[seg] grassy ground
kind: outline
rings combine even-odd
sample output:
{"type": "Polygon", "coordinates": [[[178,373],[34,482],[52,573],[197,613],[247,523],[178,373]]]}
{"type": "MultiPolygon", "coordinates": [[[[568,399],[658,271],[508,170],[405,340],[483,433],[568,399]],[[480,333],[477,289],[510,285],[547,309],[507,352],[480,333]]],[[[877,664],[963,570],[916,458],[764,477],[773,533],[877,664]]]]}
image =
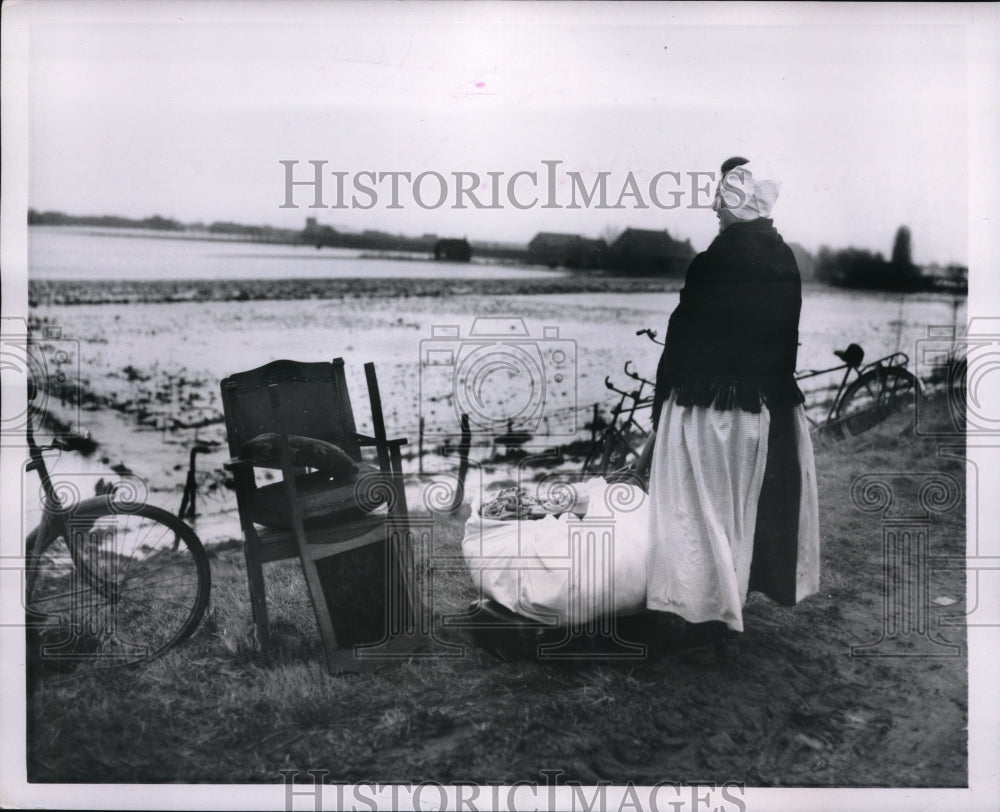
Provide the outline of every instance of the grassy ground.
{"type": "MultiPolygon", "coordinates": [[[[901,432],[891,421],[855,440],[816,440],[823,550],[822,591],[791,610],[751,595],[738,655],[719,662],[709,648],[667,646],[660,628],[647,629],[648,656],[639,662],[503,662],[474,646],[468,631],[442,629],[442,637],[465,647],[461,657],[411,661],[364,675],[326,675],[301,575],[295,563],[269,564],[267,577],[276,651],[272,664],[261,663],[248,634],[250,612],[239,546],[218,547],[212,559],[213,591],[208,620],[188,644],[143,668],[122,673],[78,668],[70,673],[40,672],[28,696],[30,780],[46,782],[278,782],[280,769],[327,769],[329,781],[538,781],[542,769],[564,770],[566,780],[653,783],[666,780],[777,786],[963,786],[966,782],[967,681],[964,628],[933,631],[961,649],[952,657],[852,657],[852,646],[876,642],[883,628],[882,516],[858,510],[849,496],[856,476],[879,472],[943,472],[964,483],[964,461],[939,455],[935,440],[901,432]]],[[[965,555],[964,501],[954,510],[930,516],[931,555],[965,555]]],[[[434,618],[463,611],[477,595],[466,573],[434,573],[434,618]]],[[[932,571],[929,598],[948,597],[958,602],[945,608],[928,603],[932,628],[942,614],[965,612],[963,571],[932,571]]],[[[457,516],[436,519],[435,542],[443,552],[458,555],[466,509],[457,516]]],[[[924,636],[908,635],[893,651],[930,655],[944,651],[924,636]]],[[[894,507],[913,514],[918,501],[899,483],[894,507]]],[[[937,402],[936,420],[948,418],[943,403],[937,402]]]]}

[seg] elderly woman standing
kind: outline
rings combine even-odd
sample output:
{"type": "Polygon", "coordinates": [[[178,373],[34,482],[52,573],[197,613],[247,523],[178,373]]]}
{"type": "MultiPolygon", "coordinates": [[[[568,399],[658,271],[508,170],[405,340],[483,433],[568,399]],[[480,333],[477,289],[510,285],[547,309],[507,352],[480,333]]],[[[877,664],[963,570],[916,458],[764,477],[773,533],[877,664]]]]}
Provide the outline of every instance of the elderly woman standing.
{"type": "Polygon", "coordinates": [[[819,541],[815,468],[801,392],[794,379],[802,285],[794,256],[768,218],[778,194],[778,184],[760,177],[746,158],[732,158],[724,163],[714,205],[721,231],[706,251],[696,256],[688,269],[679,304],[670,317],[665,346],[657,372],[654,422],[657,428],[650,478],[650,552],[647,587],[647,608],[673,613],[692,623],[714,622],[717,633],[743,631],[742,610],[749,590],[759,590],[781,604],[792,605],[819,589],[819,541]]]}

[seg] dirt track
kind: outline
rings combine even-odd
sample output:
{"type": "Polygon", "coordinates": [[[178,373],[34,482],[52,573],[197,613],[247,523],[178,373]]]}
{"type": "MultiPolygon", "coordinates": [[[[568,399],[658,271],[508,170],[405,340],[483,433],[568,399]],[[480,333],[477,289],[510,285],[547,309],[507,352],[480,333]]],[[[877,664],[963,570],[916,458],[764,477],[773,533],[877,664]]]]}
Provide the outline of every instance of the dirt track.
{"type": "MultiPolygon", "coordinates": [[[[268,574],[276,661],[264,665],[248,644],[249,605],[239,548],[220,549],[213,559],[213,604],[206,624],[189,644],[141,670],[111,673],[97,671],[42,675],[29,702],[29,779],[38,781],[129,782],[144,781],[279,782],[279,768],[328,769],[330,782],[542,781],[541,770],[562,770],[562,781],[652,784],[662,781],[760,786],[965,786],[967,779],[967,665],[964,627],[937,628],[939,620],[966,612],[963,570],[931,569],[922,601],[889,602],[900,611],[884,612],[883,530],[894,516],[925,527],[933,566],[965,554],[964,462],[938,456],[936,439],[903,436],[889,425],[855,440],[817,443],[822,543],[821,591],[790,610],[751,595],[737,657],[719,663],[711,647],[677,649],[662,627],[645,631],[648,657],[636,662],[501,662],[473,645],[470,631],[445,630],[442,636],[467,648],[457,657],[412,662],[367,676],[326,677],[301,576],[294,562],[273,565],[268,574]],[[909,471],[906,477],[878,477],[891,484],[895,498],[890,515],[860,510],[851,499],[852,484],[859,476],[909,471]],[[922,656],[852,656],[852,647],[878,642],[887,623],[917,621],[920,608],[927,613],[927,631],[902,634],[876,652],[922,656]],[[935,496],[925,490],[923,511],[918,491],[930,478],[944,484],[935,496]],[[948,483],[960,485],[956,500],[946,494],[948,483]]],[[[477,593],[466,571],[434,572],[434,619],[463,612],[477,593]]],[[[434,533],[443,555],[459,555],[463,515],[440,518],[434,533]]]]}

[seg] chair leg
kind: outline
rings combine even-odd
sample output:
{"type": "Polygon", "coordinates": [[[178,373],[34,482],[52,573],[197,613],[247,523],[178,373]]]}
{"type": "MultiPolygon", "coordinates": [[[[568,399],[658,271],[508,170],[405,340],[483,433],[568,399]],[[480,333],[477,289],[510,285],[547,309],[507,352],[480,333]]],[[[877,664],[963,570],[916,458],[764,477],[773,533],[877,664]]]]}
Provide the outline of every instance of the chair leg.
{"type": "Polygon", "coordinates": [[[252,616],[261,653],[266,661],[270,658],[269,622],[268,618],[263,570],[259,547],[255,539],[248,535],[247,540],[244,545],[244,550],[251,604],[252,616]]]}
{"type": "Polygon", "coordinates": [[[333,626],[332,620],[323,590],[315,560],[311,557],[307,551],[300,551],[300,558],[308,590],[322,641],[327,668],[330,674],[335,674],[340,670],[339,666],[343,663],[345,652],[340,652],[333,626]]]}
{"type": "Polygon", "coordinates": [[[391,538],[389,548],[391,563],[387,570],[389,580],[388,587],[392,600],[388,608],[390,615],[390,628],[394,628],[395,634],[407,636],[420,633],[421,608],[416,584],[414,580],[416,571],[413,548],[414,535],[411,527],[404,517],[403,523],[397,524],[391,538]]]}
{"type": "Polygon", "coordinates": [[[307,539],[301,507],[299,503],[296,480],[297,472],[292,464],[285,416],[282,410],[282,397],[278,383],[270,383],[267,388],[280,442],[279,446],[281,467],[287,501],[290,511],[291,528],[294,535],[301,565],[323,645],[328,671],[332,674],[338,673],[337,662],[343,660],[343,652],[338,659],[336,637],[317,568],[307,539]]]}
{"type": "Polygon", "coordinates": [[[423,611],[416,581],[416,565],[413,544],[416,538],[409,520],[408,509],[402,475],[402,465],[400,452],[398,446],[394,446],[391,452],[391,465],[393,473],[393,485],[395,493],[395,503],[392,507],[391,518],[399,529],[392,552],[399,568],[400,585],[398,585],[403,604],[400,608],[407,614],[404,627],[419,633],[423,611]]]}

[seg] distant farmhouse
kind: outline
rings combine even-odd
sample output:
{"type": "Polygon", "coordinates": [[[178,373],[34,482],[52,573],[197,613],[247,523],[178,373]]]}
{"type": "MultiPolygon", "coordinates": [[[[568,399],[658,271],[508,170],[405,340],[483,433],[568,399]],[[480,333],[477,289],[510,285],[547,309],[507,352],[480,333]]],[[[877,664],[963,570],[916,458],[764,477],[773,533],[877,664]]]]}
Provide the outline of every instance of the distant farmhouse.
{"type": "MultiPolygon", "coordinates": [[[[527,262],[552,268],[561,267],[574,270],[606,270],[625,275],[651,275],[682,278],[695,252],[689,240],[676,240],[665,230],[660,231],[628,228],[609,246],[604,239],[593,239],[570,233],[538,232],[525,248],[506,244],[476,243],[475,250],[477,259],[492,262],[527,262]]],[[[315,218],[309,217],[300,236],[302,242],[321,248],[325,246],[365,250],[422,253],[440,261],[471,262],[474,247],[466,239],[446,238],[428,232],[416,238],[367,229],[361,233],[337,231],[329,226],[319,225],[315,218]]]]}
{"type": "Polygon", "coordinates": [[[627,274],[650,275],[683,276],[690,261],[696,254],[688,239],[682,242],[673,239],[666,230],[660,231],[628,228],[608,247],[606,268],[627,274]]]}
{"type": "Polygon", "coordinates": [[[463,239],[441,239],[436,242],[434,246],[434,256],[435,260],[449,261],[454,262],[470,262],[472,254],[471,246],[467,240],[463,239]]]}
{"type": "Polygon", "coordinates": [[[604,267],[607,246],[603,239],[594,240],[574,234],[539,232],[528,244],[528,261],[553,268],[561,266],[572,269],[590,269],[604,267]]]}
{"type": "Polygon", "coordinates": [[[360,250],[402,252],[428,255],[436,259],[463,262],[468,262],[471,258],[471,249],[466,239],[440,239],[434,234],[426,233],[418,237],[410,237],[373,229],[366,229],[359,233],[355,232],[338,231],[329,226],[319,225],[315,217],[307,217],[305,227],[300,234],[300,240],[305,243],[315,245],[317,249],[325,247],[333,247],[360,250]]]}

